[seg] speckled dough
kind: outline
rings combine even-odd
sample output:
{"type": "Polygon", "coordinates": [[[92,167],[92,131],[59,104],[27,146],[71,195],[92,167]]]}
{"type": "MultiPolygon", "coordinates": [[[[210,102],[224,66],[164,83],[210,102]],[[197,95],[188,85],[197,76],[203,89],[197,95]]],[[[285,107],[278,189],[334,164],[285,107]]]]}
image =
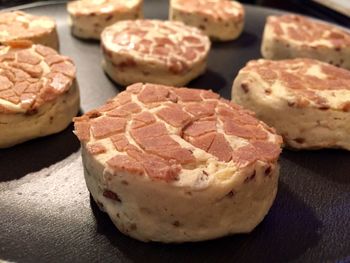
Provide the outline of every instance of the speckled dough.
{"type": "Polygon", "coordinates": [[[121,21],[105,29],[102,34],[101,43],[104,58],[103,63],[103,67],[106,72],[113,80],[122,85],[127,85],[141,81],[176,86],[183,86],[204,72],[206,68],[206,61],[210,46],[209,38],[196,28],[187,26],[180,22],[176,22],[155,20],[136,20],[134,21],[121,21]]]}
{"type": "Polygon", "coordinates": [[[236,233],[246,233],[252,231],[267,213],[275,198],[279,174],[277,161],[280,151],[281,139],[275,131],[253,117],[252,113],[233,104],[210,91],[138,83],[131,86],[101,107],[75,119],[75,133],[81,142],[86,184],[95,201],[110,217],[119,230],[125,234],[143,241],[180,242],[205,240],[236,233]]]}
{"type": "Polygon", "coordinates": [[[350,69],[350,32],[337,26],[318,21],[305,17],[297,15],[283,15],[279,16],[268,16],[263,35],[263,39],[261,49],[262,56],[267,59],[272,59],[305,58],[311,58],[323,61],[339,67],[350,69]]]}
{"type": "Polygon", "coordinates": [[[239,36],[243,30],[245,13],[243,6],[239,2],[226,0],[171,0],[170,3],[169,19],[172,20],[180,21],[190,26],[194,26],[199,28],[213,40],[220,41],[226,41],[233,40],[239,37],[239,36]]]}
{"type": "Polygon", "coordinates": [[[250,61],[246,67],[241,70],[234,81],[232,92],[233,101],[255,112],[259,118],[275,128],[283,137],[286,144],[290,147],[298,149],[339,148],[350,150],[350,71],[311,59],[296,59],[276,61],[264,60],[250,61]]]}
{"type": "Polygon", "coordinates": [[[9,46],[0,48],[0,148],[5,148],[35,138],[59,132],[66,128],[71,122],[72,118],[77,114],[79,107],[79,92],[75,77],[75,66],[69,58],[60,55],[53,49],[39,45],[32,45],[28,42],[20,42],[13,46],[9,46]]]}
{"type": "Polygon", "coordinates": [[[67,9],[70,16],[69,22],[71,26],[72,34],[79,38],[90,39],[100,39],[100,35],[104,28],[113,24],[118,21],[143,18],[143,0],[79,0],[77,1],[69,2],[67,5],[67,9]]]}
{"type": "Polygon", "coordinates": [[[44,45],[52,48],[58,51],[59,45],[58,35],[57,33],[55,20],[52,18],[44,16],[37,16],[33,15],[20,11],[15,11],[9,12],[0,13],[0,44],[5,44],[10,41],[29,40],[36,44],[44,45]]]}

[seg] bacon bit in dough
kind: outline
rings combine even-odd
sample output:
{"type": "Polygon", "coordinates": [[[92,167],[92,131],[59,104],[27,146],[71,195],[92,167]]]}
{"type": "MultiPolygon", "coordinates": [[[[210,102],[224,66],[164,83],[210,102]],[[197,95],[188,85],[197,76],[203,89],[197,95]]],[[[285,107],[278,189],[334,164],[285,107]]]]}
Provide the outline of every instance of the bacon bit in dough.
{"type": "Polygon", "coordinates": [[[109,190],[104,190],[103,195],[105,197],[116,201],[121,202],[121,201],[118,195],[115,193],[109,190]]]}

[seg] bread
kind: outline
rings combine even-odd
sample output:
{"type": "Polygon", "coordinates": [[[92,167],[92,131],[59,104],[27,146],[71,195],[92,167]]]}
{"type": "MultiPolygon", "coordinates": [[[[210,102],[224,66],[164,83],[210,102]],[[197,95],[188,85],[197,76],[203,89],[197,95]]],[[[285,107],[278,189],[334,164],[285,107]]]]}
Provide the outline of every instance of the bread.
{"type": "Polygon", "coordinates": [[[276,196],[278,177],[278,166],[277,161],[280,151],[281,138],[270,128],[253,117],[252,113],[224,99],[220,99],[218,95],[210,91],[137,83],[129,87],[101,107],[75,119],[75,132],[82,144],[82,154],[87,186],[95,201],[110,217],[119,230],[125,234],[143,241],[178,242],[206,240],[230,234],[250,232],[265,217],[276,196]]]}
{"type": "Polygon", "coordinates": [[[72,61],[67,57],[60,55],[53,49],[40,45],[31,45],[31,42],[20,41],[22,42],[12,42],[10,46],[4,46],[0,47],[0,148],[5,148],[35,138],[59,132],[64,129],[70,124],[73,117],[77,114],[79,107],[79,94],[76,82],[76,70],[72,61]]]}
{"type": "Polygon", "coordinates": [[[118,22],[104,30],[102,34],[101,45],[104,57],[103,63],[103,67],[106,72],[113,80],[121,85],[128,85],[139,81],[178,86],[184,85],[205,71],[207,57],[210,47],[210,40],[196,28],[185,26],[182,22],[177,22],[154,20],[136,20],[134,21],[124,21],[118,22]]]}
{"type": "Polygon", "coordinates": [[[290,147],[298,149],[339,148],[350,150],[350,71],[343,69],[313,59],[297,59],[274,61],[260,59],[250,62],[240,71],[233,84],[232,95],[233,101],[255,112],[258,118],[275,128],[283,137],[286,144],[290,147]]]}
{"type": "Polygon", "coordinates": [[[261,50],[262,56],[267,59],[274,59],[274,60],[303,57],[304,58],[311,58],[326,62],[342,68],[350,69],[350,32],[333,25],[318,21],[298,15],[283,15],[279,16],[268,16],[263,35],[261,50]]]}
{"type": "Polygon", "coordinates": [[[59,46],[59,42],[56,28],[56,24],[54,19],[46,16],[39,16],[33,15],[20,11],[15,11],[9,12],[0,13],[0,44],[4,45],[5,44],[12,41],[23,40],[29,40],[36,44],[44,45],[52,48],[58,50],[59,46]]]}
{"type": "Polygon", "coordinates": [[[227,0],[171,0],[170,3],[169,19],[172,20],[181,21],[188,25],[198,27],[213,40],[222,41],[227,41],[236,39],[241,33],[243,29],[245,12],[243,7],[239,2],[227,0]]]}
{"type": "Polygon", "coordinates": [[[115,22],[123,20],[138,19],[143,17],[143,0],[80,0],[67,3],[67,8],[70,18],[69,22],[71,26],[71,31],[74,36],[85,39],[100,39],[100,35],[104,28],[115,23],[115,22]]]}

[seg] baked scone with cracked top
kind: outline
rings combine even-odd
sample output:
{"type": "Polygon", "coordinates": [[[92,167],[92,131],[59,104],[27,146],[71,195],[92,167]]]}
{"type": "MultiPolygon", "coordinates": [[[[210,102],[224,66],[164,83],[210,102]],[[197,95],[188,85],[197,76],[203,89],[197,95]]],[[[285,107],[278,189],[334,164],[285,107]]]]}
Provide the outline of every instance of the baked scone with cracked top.
{"type": "Polygon", "coordinates": [[[343,68],[350,69],[350,31],[341,28],[327,23],[318,21],[299,15],[283,15],[279,16],[269,16],[265,25],[261,49],[262,56],[267,59],[272,59],[307,58],[316,59],[343,68]]]}
{"type": "Polygon", "coordinates": [[[60,55],[54,50],[48,47],[40,45],[33,45],[28,41],[20,41],[18,42],[12,42],[10,46],[4,46],[0,47],[0,148],[5,148],[35,138],[59,132],[66,128],[72,122],[72,118],[77,114],[79,107],[79,93],[76,81],[76,70],[72,61],[67,57],[60,55]]]}
{"type": "Polygon", "coordinates": [[[105,71],[113,80],[121,85],[127,85],[139,82],[146,82],[176,86],[183,86],[204,72],[206,68],[206,62],[210,46],[210,39],[197,28],[187,26],[180,22],[153,20],[135,20],[133,21],[124,21],[118,22],[103,31],[101,39],[101,45],[104,57],[103,63],[103,67],[105,71]]]}
{"type": "Polygon", "coordinates": [[[255,112],[258,118],[275,128],[283,137],[286,144],[292,148],[301,149],[336,148],[350,149],[350,71],[322,62],[310,59],[296,59],[275,61],[259,59],[259,60],[251,61],[240,71],[233,84],[232,95],[233,101],[255,112]]]}
{"type": "Polygon", "coordinates": [[[243,30],[245,13],[244,8],[239,2],[227,0],[171,0],[170,3],[169,19],[172,20],[181,21],[188,25],[198,27],[209,36],[212,40],[225,41],[233,40],[239,37],[239,36],[243,30]]]}
{"type": "Polygon", "coordinates": [[[230,234],[251,232],[264,217],[272,204],[276,195],[279,171],[277,161],[280,153],[281,137],[277,135],[274,130],[255,118],[252,113],[224,99],[210,91],[138,83],[132,85],[101,107],[75,119],[75,133],[81,142],[86,184],[95,201],[110,217],[119,230],[125,234],[143,241],[180,242],[206,240],[230,234]]]}
{"type": "Polygon", "coordinates": [[[59,42],[56,27],[56,23],[54,19],[46,16],[39,16],[33,15],[20,11],[15,11],[9,12],[0,13],[0,44],[4,45],[9,42],[13,41],[24,40],[29,40],[36,44],[44,45],[52,48],[58,50],[59,46],[59,42]]]}
{"type": "Polygon", "coordinates": [[[100,35],[104,28],[113,24],[118,21],[125,20],[138,19],[143,18],[143,0],[80,0],[67,3],[67,10],[70,16],[69,22],[71,26],[71,33],[77,37],[85,39],[100,39],[100,35]]]}

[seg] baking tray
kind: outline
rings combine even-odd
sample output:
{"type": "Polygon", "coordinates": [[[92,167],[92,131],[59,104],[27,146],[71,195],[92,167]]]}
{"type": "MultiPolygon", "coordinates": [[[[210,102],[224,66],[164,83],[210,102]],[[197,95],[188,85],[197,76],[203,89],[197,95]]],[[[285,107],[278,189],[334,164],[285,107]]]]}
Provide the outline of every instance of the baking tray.
{"type": "MultiPolygon", "coordinates": [[[[284,150],[280,159],[281,169],[279,188],[275,203],[264,220],[252,233],[232,236],[205,242],[178,244],[143,243],[132,239],[118,232],[106,214],[100,212],[90,197],[84,182],[78,141],[72,133],[72,125],[61,133],[32,141],[0,151],[0,259],[18,262],[278,262],[350,262],[350,152],[339,150],[300,151],[284,150]]],[[[73,58],[78,68],[78,77],[81,93],[81,113],[94,108],[124,89],[109,80],[100,67],[101,54],[98,42],[77,40],[70,35],[64,3],[47,2],[43,4],[21,7],[26,11],[35,14],[43,14],[55,17],[57,21],[62,53],[73,58]]],[[[210,88],[229,99],[232,82],[238,71],[248,60],[260,57],[259,49],[266,15],[280,14],[280,11],[246,5],[247,20],[244,31],[239,39],[233,42],[213,44],[209,58],[208,69],[205,74],[189,84],[190,87],[210,88]]],[[[157,1],[145,0],[145,17],[167,19],[168,1],[162,0],[157,1]]]]}

